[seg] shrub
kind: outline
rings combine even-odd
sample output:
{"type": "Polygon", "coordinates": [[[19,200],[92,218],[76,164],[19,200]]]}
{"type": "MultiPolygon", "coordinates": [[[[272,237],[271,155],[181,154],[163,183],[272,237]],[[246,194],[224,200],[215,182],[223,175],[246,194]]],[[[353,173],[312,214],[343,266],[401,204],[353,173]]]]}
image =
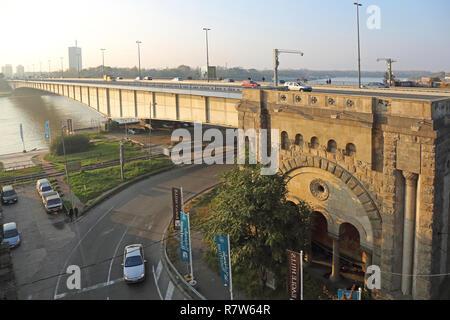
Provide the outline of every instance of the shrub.
{"type": "MultiPolygon", "coordinates": [[[[80,134],[76,134],[69,136],[64,136],[64,142],[66,153],[67,154],[82,152],[87,151],[90,147],[89,139],[86,135],[80,134]]],[[[62,140],[62,136],[58,136],[51,144],[50,149],[51,153],[55,155],[60,156],[64,154],[62,140]]]]}

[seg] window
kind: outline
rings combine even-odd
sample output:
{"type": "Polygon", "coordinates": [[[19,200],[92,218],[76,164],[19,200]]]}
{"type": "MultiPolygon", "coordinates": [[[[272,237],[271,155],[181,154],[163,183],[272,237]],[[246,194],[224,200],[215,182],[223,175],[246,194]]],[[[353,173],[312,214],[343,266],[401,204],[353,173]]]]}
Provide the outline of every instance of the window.
{"type": "Polygon", "coordinates": [[[333,140],[329,140],[327,146],[327,152],[334,153],[336,153],[337,149],[337,145],[336,141],[333,140]]]}
{"type": "Polygon", "coordinates": [[[356,148],[354,144],[352,143],[348,143],[346,146],[346,155],[349,156],[353,156],[356,152],[356,148]]]}
{"type": "Polygon", "coordinates": [[[297,134],[295,138],[295,145],[299,146],[303,146],[303,136],[301,134],[297,134]]]}
{"type": "Polygon", "coordinates": [[[310,144],[310,148],[314,149],[318,149],[319,145],[319,140],[318,138],[314,136],[314,137],[311,138],[310,144]]]}
{"type": "Polygon", "coordinates": [[[289,148],[289,143],[288,136],[287,132],[283,131],[281,134],[281,149],[286,150],[289,148]]]}

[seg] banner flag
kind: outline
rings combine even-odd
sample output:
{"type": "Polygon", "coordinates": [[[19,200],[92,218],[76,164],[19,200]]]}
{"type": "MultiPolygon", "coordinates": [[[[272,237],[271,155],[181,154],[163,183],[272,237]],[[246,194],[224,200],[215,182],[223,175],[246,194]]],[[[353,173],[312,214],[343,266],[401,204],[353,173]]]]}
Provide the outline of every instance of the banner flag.
{"type": "Polygon", "coordinates": [[[301,254],[287,249],[287,266],[288,270],[287,277],[287,287],[289,300],[302,300],[302,285],[301,281],[302,281],[301,259],[301,254]]]}
{"type": "Polygon", "coordinates": [[[45,137],[46,139],[50,139],[50,126],[49,121],[46,121],[45,124],[45,137]]]}
{"type": "Polygon", "coordinates": [[[180,257],[181,261],[188,262],[190,263],[190,244],[189,223],[189,215],[183,212],[180,212],[180,257]]]}
{"type": "Polygon", "coordinates": [[[216,244],[218,255],[219,264],[221,276],[221,280],[224,285],[229,286],[230,284],[231,273],[230,262],[229,241],[228,236],[224,235],[215,235],[216,244]]]}
{"type": "Polygon", "coordinates": [[[175,230],[179,230],[180,228],[180,211],[181,213],[183,209],[182,206],[182,189],[180,188],[174,188],[173,186],[172,191],[172,198],[173,218],[173,226],[175,230]]]}

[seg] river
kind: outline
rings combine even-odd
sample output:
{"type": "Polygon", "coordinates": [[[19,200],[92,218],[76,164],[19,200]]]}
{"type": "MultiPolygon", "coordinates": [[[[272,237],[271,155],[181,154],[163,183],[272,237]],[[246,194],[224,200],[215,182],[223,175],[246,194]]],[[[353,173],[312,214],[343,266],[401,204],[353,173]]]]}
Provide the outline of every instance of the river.
{"type": "Polygon", "coordinates": [[[49,148],[50,142],[45,137],[45,123],[48,119],[50,125],[51,138],[61,133],[61,125],[67,123],[67,119],[72,119],[74,130],[86,128],[97,127],[101,121],[106,120],[103,116],[92,109],[82,104],[62,96],[52,95],[37,95],[36,91],[28,89],[19,89],[18,93],[7,97],[0,97],[0,155],[14,153],[23,151],[23,146],[20,134],[20,124],[22,123],[25,150],[40,149],[49,148]]]}

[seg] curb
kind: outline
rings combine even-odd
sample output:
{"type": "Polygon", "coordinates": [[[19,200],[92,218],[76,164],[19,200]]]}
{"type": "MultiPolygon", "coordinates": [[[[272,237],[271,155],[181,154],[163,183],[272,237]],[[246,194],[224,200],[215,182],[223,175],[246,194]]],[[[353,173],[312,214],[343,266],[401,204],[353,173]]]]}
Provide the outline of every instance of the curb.
{"type": "MultiPolygon", "coordinates": [[[[162,261],[165,268],[169,276],[174,284],[180,291],[184,293],[186,297],[195,300],[201,299],[202,300],[209,300],[205,297],[194,288],[186,282],[182,275],[177,270],[168,257],[167,252],[167,242],[166,244],[167,235],[172,221],[171,219],[168,226],[165,231],[161,240],[161,251],[162,261]]],[[[188,198],[183,203],[186,204],[195,198],[202,194],[207,192],[221,184],[223,182],[219,182],[211,186],[206,188],[188,198]]]]}

